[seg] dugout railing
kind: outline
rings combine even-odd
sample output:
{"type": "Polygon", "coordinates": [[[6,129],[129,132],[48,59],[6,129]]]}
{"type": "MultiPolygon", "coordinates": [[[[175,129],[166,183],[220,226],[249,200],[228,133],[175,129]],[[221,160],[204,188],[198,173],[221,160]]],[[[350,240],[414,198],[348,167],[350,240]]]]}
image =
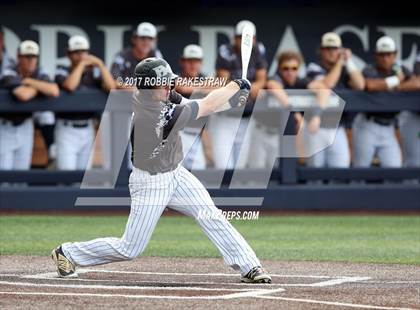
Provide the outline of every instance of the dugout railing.
{"type": "MultiPolygon", "coordinates": [[[[210,189],[213,196],[264,196],[264,208],[273,209],[354,209],[392,209],[397,206],[401,209],[420,210],[420,185],[406,180],[420,179],[420,168],[382,168],[378,167],[341,169],[327,168],[311,168],[299,165],[296,158],[283,158],[273,171],[268,189],[263,192],[259,189],[250,190],[228,189],[228,184],[233,171],[226,171],[223,180],[223,186],[219,189],[210,189]],[[339,183],[322,186],[314,184],[302,184],[308,181],[331,179],[339,183]],[[364,180],[368,183],[358,184],[358,180],[364,180]],[[283,199],[279,206],[279,199],[283,199]]],[[[119,171],[115,190],[82,190],[77,187],[64,185],[82,182],[84,171],[56,171],[37,169],[26,171],[0,171],[0,183],[25,183],[25,187],[7,186],[0,187],[0,208],[25,210],[34,207],[29,203],[35,199],[47,199],[40,209],[53,209],[57,207],[56,202],[61,201],[61,208],[72,208],[76,197],[93,195],[112,196],[128,196],[126,185],[128,178],[129,170],[124,168],[119,171]]],[[[89,90],[70,94],[64,92],[57,98],[37,98],[25,103],[19,103],[6,91],[0,91],[0,112],[28,112],[39,111],[72,112],[88,111],[102,113],[108,96],[100,91],[89,90]]],[[[342,90],[335,92],[346,102],[345,111],[350,112],[373,111],[383,112],[396,111],[420,111],[420,92],[371,93],[342,90]]],[[[109,109],[111,128],[111,139],[116,139],[122,133],[112,127],[113,123],[118,124],[131,109],[130,102],[131,94],[120,92],[127,104],[123,106],[114,106],[109,109]]],[[[220,175],[220,171],[209,169],[210,170],[194,172],[208,178],[220,175]]],[[[245,169],[241,171],[244,178],[258,177],[258,169],[245,169]]],[[[127,167],[127,155],[122,162],[112,162],[115,154],[111,154],[111,166],[127,167]]],[[[110,171],[95,171],[92,175],[99,179],[109,177],[110,171]]],[[[256,107],[254,113],[270,113],[270,111],[256,107]]]]}

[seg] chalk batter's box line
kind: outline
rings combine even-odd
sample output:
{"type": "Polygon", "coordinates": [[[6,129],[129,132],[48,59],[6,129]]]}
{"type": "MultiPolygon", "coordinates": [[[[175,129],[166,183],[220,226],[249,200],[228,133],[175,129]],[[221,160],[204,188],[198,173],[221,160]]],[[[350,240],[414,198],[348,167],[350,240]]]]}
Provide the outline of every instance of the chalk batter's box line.
{"type": "MultiPolygon", "coordinates": [[[[338,276],[312,275],[296,275],[272,274],[272,277],[295,278],[325,279],[325,281],[310,283],[274,283],[270,286],[279,287],[320,287],[338,285],[345,283],[354,282],[365,281],[370,279],[370,277],[360,277],[338,276]]],[[[91,273],[100,273],[123,274],[155,275],[174,276],[197,276],[204,277],[202,276],[215,277],[238,277],[238,274],[220,273],[174,273],[152,272],[127,271],[96,269],[79,269],[78,274],[91,273]]],[[[81,278],[65,279],[59,278],[55,272],[50,272],[48,273],[43,273],[32,275],[21,276],[21,278],[30,279],[43,279],[66,280],[85,282],[125,282],[121,280],[105,279],[79,279],[81,278]]],[[[240,283],[220,282],[199,282],[195,281],[193,282],[189,281],[189,285],[223,285],[246,286],[251,286],[255,288],[255,284],[240,283]]],[[[154,283],[158,284],[162,281],[148,281],[148,283],[154,283]]]]}
{"type": "MultiPolygon", "coordinates": [[[[222,288],[173,287],[134,286],[94,285],[83,285],[36,283],[31,283],[0,281],[0,284],[15,286],[46,287],[55,287],[79,289],[118,289],[141,290],[166,290],[173,291],[177,290],[204,291],[232,291],[235,293],[215,296],[185,296],[151,295],[108,294],[88,293],[57,293],[35,292],[0,292],[0,295],[41,296],[66,296],[89,297],[119,297],[137,299],[165,299],[198,300],[227,300],[239,298],[264,298],[278,300],[320,304],[369,309],[402,309],[404,308],[387,307],[336,302],[305,299],[290,298],[272,295],[280,292],[284,292],[285,288],[277,287],[280,285],[285,286],[285,284],[274,284],[276,288],[264,289],[255,286],[255,284],[246,284],[253,285],[253,289],[235,288],[228,289],[222,288]]],[[[335,286],[345,283],[367,281],[371,277],[326,276],[322,275],[295,275],[273,274],[272,277],[325,279],[323,281],[307,284],[286,284],[289,286],[305,286],[316,287],[335,286]]],[[[173,273],[151,272],[127,271],[95,269],[80,269],[78,273],[109,273],[132,274],[162,275],[181,276],[237,277],[237,274],[211,273],[173,273]]],[[[64,279],[58,278],[54,272],[31,275],[16,275],[23,279],[36,279],[84,281],[93,281],[88,279],[64,279]]],[[[202,284],[247,285],[242,283],[198,282],[202,284]]],[[[116,281],[114,280],[103,280],[93,279],[96,281],[116,281]]]]}

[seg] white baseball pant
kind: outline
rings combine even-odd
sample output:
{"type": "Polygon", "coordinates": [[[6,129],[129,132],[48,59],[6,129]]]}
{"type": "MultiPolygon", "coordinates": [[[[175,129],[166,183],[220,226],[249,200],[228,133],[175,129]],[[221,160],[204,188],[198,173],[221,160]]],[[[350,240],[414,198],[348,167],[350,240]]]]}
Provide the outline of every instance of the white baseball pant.
{"type": "Polygon", "coordinates": [[[223,217],[212,218],[200,217],[199,214],[213,214],[218,211],[207,191],[197,178],[180,165],[175,170],[165,173],[151,175],[147,172],[134,168],[130,175],[129,186],[131,197],[131,209],[124,233],[121,238],[110,237],[106,238],[100,238],[85,242],[66,243],[61,246],[65,255],[77,266],[89,266],[134,259],[142,253],[146,247],[157,223],[162,213],[166,207],[176,210],[195,219],[207,236],[219,250],[223,257],[226,264],[239,271],[244,275],[252,268],[261,265],[254,252],[245,240],[229,222],[223,217]]]}
{"type": "Polygon", "coordinates": [[[323,150],[308,158],[307,163],[309,167],[314,167],[318,168],[323,167],[348,168],[350,165],[350,154],[347,136],[344,127],[341,126],[336,129],[334,128],[319,128],[316,133],[310,133],[306,125],[304,131],[304,145],[311,154],[314,150],[318,150],[320,146],[327,145],[329,141],[333,141],[333,143],[323,150]]]}
{"type": "Polygon", "coordinates": [[[55,142],[57,146],[57,168],[60,170],[86,170],[90,165],[89,163],[94,141],[94,129],[92,120],[88,120],[88,127],[76,128],[71,125],[71,121],[66,121],[58,118],[55,129],[55,142]],[[64,122],[68,122],[67,126],[64,122]]]}
{"type": "Polygon", "coordinates": [[[249,118],[232,117],[221,114],[214,114],[210,116],[209,130],[211,134],[213,143],[213,152],[215,168],[220,169],[233,169],[234,167],[240,169],[245,168],[249,162],[248,157],[250,151],[251,139],[251,135],[254,125],[254,121],[249,118]]]}
{"type": "Polygon", "coordinates": [[[182,141],[182,143],[184,156],[183,165],[186,168],[190,170],[202,170],[206,168],[206,162],[204,153],[203,146],[200,136],[198,133],[186,131],[189,129],[185,129],[179,133],[182,141]]]}
{"type": "Polygon", "coordinates": [[[380,161],[381,167],[387,167],[398,168],[402,166],[402,159],[401,152],[395,133],[395,129],[393,124],[387,126],[378,124],[372,120],[368,120],[365,115],[359,114],[354,121],[352,130],[354,157],[354,167],[368,167],[370,166],[375,155],[377,155],[380,161]]]}
{"type": "Polygon", "coordinates": [[[280,141],[280,136],[278,132],[274,132],[273,129],[268,129],[264,125],[259,125],[254,127],[252,132],[251,139],[252,140],[251,145],[252,151],[249,152],[249,167],[259,169],[265,168],[271,170],[275,161],[278,156],[279,158],[280,151],[279,147],[280,141]]]}
{"type": "Polygon", "coordinates": [[[32,157],[34,134],[34,127],[32,118],[28,118],[21,124],[17,126],[13,126],[11,122],[0,118],[0,170],[26,170],[30,169],[32,157]]]}

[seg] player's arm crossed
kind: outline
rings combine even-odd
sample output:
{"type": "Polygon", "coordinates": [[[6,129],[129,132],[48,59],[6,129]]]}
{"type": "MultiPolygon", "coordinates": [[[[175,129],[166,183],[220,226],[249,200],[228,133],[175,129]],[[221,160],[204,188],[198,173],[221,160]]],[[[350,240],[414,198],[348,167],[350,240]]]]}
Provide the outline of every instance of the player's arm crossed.
{"type": "MultiPolygon", "coordinates": [[[[38,93],[42,94],[46,96],[54,97],[58,97],[59,95],[59,88],[57,84],[49,81],[41,80],[30,78],[24,78],[22,81],[22,86],[25,86],[33,89],[38,93]]],[[[14,91],[15,95],[18,90],[19,87],[14,91]]],[[[34,93],[33,91],[30,93],[34,93]]]]}
{"type": "Polygon", "coordinates": [[[420,87],[420,81],[413,76],[409,70],[404,67],[395,66],[393,69],[394,73],[395,74],[386,78],[378,78],[372,75],[370,72],[373,68],[369,67],[364,70],[364,74],[366,77],[366,90],[371,92],[384,91],[390,91],[394,90],[401,91],[417,91],[420,87]]]}

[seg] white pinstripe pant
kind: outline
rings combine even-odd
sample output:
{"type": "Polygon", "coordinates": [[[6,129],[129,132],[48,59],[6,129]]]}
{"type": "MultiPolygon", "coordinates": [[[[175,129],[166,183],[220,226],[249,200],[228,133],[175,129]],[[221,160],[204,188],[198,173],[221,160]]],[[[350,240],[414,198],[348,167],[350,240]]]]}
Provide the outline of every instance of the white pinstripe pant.
{"type": "Polygon", "coordinates": [[[215,218],[198,218],[200,211],[209,214],[218,210],[215,206],[209,194],[200,181],[183,167],[178,165],[178,168],[170,172],[151,176],[150,174],[134,167],[130,176],[129,185],[131,197],[131,209],[124,233],[121,238],[100,238],[85,242],[65,243],[62,247],[64,254],[74,263],[78,266],[89,266],[134,259],[142,253],[146,247],[157,223],[162,213],[167,206],[184,214],[195,218],[197,222],[207,236],[215,245],[222,255],[226,264],[245,275],[253,267],[261,265],[254,252],[245,240],[229,222],[223,217],[215,218]]]}

